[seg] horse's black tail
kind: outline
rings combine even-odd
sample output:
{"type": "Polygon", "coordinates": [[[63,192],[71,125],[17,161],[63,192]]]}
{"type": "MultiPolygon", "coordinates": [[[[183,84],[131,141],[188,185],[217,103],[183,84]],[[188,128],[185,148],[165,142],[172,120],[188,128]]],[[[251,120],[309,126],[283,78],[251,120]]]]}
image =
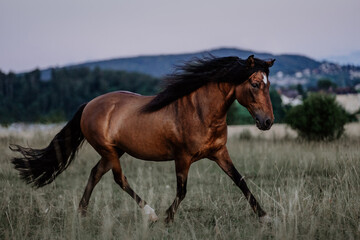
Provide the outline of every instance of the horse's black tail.
{"type": "Polygon", "coordinates": [[[31,184],[35,187],[39,188],[50,183],[61,173],[67,168],[74,158],[78,149],[84,140],[84,137],[80,127],[80,122],[82,114],[86,104],[82,104],[74,116],[53,139],[47,147],[43,149],[37,149],[27,148],[17,145],[10,145],[10,149],[13,151],[20,152],[24,157],[15,158],[11,159],[16,169],[20,171],[21,178],[29,184],[31,184]]]}

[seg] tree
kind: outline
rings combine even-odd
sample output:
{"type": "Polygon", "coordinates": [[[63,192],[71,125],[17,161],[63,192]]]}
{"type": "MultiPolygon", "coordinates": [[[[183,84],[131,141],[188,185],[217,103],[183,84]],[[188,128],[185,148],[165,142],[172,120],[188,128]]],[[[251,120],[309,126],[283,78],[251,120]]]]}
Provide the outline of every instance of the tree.
{"type": "Polygon", "coordinates": [[[335,88],[338,86],[330,80],[325,78],[322,79],[320,79],[317,81],[317,85],[318,89],[323,90],[327,90],[331,87],[335,88]]]}
{"type": "Polygon", "coordinates": [[[230,108],[227,113],[227,124],[231,125],[244,124],[253,124],[254,122],[253,118],[252,117],[246,108],[242,106],[236,101],[230,106],[230,108]]]}
{"type": "Polygon", "coordinates": [[[337,103],[334,96],[318,93],[309,95],[302,105],[296,106],[289,110],[284,121],[298,132],[299,136],[308,140],[331,140],[339,138],[343,134],[345,122],[348,122],[348,115],[344,109],[337,103]]]}
{"type": "Polygon", "coordinates": [[[79,105],[107,92],[119,90],[124,90],[136,92],[142,94],[155,94],[158,90],[160,80],[144,74],[119,71],[83,68],[61,68],[61,69],[51,69],[51,79],[44,81],[40,80],[41,71],[37,69],[31,72],[20,74],[10,73],[6,74],[0,71],[0,123],[23,122],[56,122],[65,120],[72,117],[79,105]]]}
{"type": "Polygon", "coordinates": [[[301,95],[303,100],[305,100],[307,97],[307,92],[306,92],[301,84],[297,84],[296,87],[297,92],[298,90],[299,95],[301,95]]]}
{"type": "Polygon", "coordinates": [[[285,116],[285,112],[284,107],[283,107],[281,98],[277,91],[273,89],[270,89],[270,96],[273,108],[274,118],[275,116],[275,121],[276,123],[280,123],[284,121],[283,120],[285,116]]]}

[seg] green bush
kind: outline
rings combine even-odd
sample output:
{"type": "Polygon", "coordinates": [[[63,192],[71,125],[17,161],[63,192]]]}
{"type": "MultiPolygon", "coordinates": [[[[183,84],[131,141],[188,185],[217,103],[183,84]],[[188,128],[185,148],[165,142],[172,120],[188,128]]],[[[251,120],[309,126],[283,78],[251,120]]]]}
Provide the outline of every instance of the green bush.
{"type": "Polygon", "coordinates": [[[239,135],[239,140],[251,140],[253,137],[251,131],[248,129],[244,129],[239,135]]]}
{"type": "Polygon", "coordinates": [[[331,140],[339,138],[343,134],[345,122],[348,122],[348,114],[336,101],[334,96],[323,94],[312,94],[300,105],[296,106],[289,110],[284,121],[298,132],[299,136],[308,140],[331,140]]]}
{"type": "Polygon", "coordinates": [[[274,117],[275,117],[275,123],[281,123],[284,121],[285,113],[285,109],[282,103],[281,97],[278,92],[274,89],[270,89],[270,96],[272,104],[274,117]]]}
{"type": "Polygon", "coordinates": [[[231,106],[227,113],[227,124],[231,125],[250,124],[254,124],[254,122],[255,122],[250,114],[246,108],[242,106],[236,101],[231,105],[231,106]]]}

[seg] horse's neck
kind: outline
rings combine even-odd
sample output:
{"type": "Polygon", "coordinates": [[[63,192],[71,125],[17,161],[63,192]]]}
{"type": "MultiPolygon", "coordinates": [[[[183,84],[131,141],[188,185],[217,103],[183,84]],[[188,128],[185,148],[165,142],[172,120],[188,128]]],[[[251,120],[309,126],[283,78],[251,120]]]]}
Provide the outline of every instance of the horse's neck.
{"type": "Polygon", "coordinates": [[[224,121],[226,118],[226,114],[229,108],[236,98],[234,93],[235,89],[232,84],[228,83],[210,83],[196,90],[191,97],[192,104],[194,105],[197,110],[197,114],[202,115],[204,120],[215,121],[224,121]]]}

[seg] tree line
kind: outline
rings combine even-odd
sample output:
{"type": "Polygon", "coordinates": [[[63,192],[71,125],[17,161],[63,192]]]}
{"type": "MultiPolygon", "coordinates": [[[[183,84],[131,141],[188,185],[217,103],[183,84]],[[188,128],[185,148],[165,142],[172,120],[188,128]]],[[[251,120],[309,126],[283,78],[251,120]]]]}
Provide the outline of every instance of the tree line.
{"type": "Polygon", "coordinates": [[[47,81],[42,81],[40,77],[41,73],[38,69],[31,72],[19,75],[12,73],[7,74],[0,72],[0,123],[23,122],[54,122],[65,121],[71,118],[74,113],[81,104],[89,101],[97,96],[111,91],[120,90],[132,91],[147,95],[156,93],[159,88],[159,79],[146,75],[138,73],[131,73],[123,71],[117,71],[83,68],[63,68],[61,69],[52,69],[51,80],[47,81]]]}

